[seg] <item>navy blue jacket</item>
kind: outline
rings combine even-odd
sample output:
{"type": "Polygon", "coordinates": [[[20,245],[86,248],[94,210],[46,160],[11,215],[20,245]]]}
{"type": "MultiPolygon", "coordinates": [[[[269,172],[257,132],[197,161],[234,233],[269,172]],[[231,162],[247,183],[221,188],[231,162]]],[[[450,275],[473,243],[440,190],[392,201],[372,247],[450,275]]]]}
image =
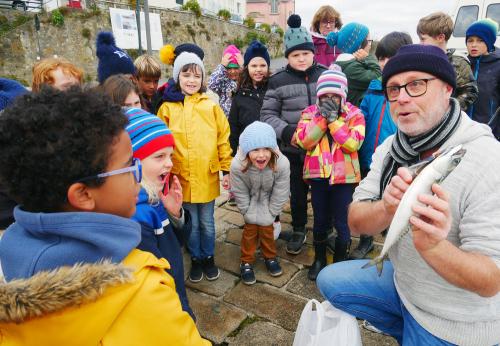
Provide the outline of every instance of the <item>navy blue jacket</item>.
{"type": "Polygon", "coordinates": [[[169,262],[171,267],[167,272],[174,278],[176,289],[180,299],[183,310],[188,312],[195,321],[194,313],[190,307],[187,297],[184,280],[184,271],[182,251],[182,247],[191,234],[192,225],[190,213],[184,209],[184,226],[180,229],[174,228],[170,220],[167,212],[161,203],[154,205],[148,204],[148,197],[145,190],[141,189],[137,206],[136,212],[132,219],[138,222],[141,226],[141,241],[137,248],[141,250],[150,252],[159,258],[164,258],[169,262]]]}

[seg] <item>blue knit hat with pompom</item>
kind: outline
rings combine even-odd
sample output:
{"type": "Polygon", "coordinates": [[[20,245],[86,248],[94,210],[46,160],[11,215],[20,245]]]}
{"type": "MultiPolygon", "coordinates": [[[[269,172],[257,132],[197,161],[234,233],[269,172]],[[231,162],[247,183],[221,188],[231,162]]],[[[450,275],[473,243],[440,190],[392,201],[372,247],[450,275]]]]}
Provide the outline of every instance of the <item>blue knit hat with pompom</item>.
{"type": "Polygon", "coordinates": [[[311,35],[307,29],[301,25],[301,18],[297,14],[293,14],[288,18],[287,23],[289,27],[285,33],[284,37],[285,53],[286,58],[292,51],[299,50],[309,50],[315,53],[315,48],[312,39],[311,35]]]}
{"type": "Polygon", "coordinates": [[[107,78],[113,75],[120,74],[130,74],[134,75],[136,70],[133,61],[126,52],[116,46],[115,40],[113,34],[110,32],[100,32],[97,37],[96,44],[96,54],[99,60],[98,65],[98,80],[101,85],[107,78]]]}
{"type": "Polygon", "coordinates": [[[363,42],[367,37],[369,33],[368,27],[362,24],[356,23],[353,22],[343,26],[338,32],[332,32],[328,34],[326,40],[329,46],[337,46],[342,52],[351,54],[355,52],[360,49],[363,42]]]}

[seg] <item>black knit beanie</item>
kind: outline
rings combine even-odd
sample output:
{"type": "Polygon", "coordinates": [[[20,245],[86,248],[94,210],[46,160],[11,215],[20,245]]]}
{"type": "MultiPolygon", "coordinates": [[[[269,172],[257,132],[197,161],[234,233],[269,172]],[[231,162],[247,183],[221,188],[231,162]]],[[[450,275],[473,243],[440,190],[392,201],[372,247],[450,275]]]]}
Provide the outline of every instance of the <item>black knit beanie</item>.
{"type": "Polygon", "coordinates": [[[419,71],[428,73],[451,85],[455,90],[456,86],[456,73],[451,63],[449,62],[448,57],[442,49],[438,47],[430,45],[411,44],[403,46],[397,51],[396,55],[391,58],[386,64],[382,73],[382,85],[385,90],[388,79],[393,76],[400,73],[410,71],[419,71]]]}

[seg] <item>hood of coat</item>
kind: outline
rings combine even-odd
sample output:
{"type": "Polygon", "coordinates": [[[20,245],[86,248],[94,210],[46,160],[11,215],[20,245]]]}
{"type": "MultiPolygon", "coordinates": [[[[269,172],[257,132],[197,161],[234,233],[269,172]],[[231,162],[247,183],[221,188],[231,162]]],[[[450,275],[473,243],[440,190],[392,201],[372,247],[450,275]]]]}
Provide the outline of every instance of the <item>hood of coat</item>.
{"type": "Polygon", "coordinates": [[[93,264],[78,264],[71,267],[63,267],[50,271],[43,271],[27,279],[14,280],[0,285],[0,323],[20,323],[26,320],[62,310],[68,307],[82,304],[98,299],[107,288],[133,281],[133,270],[121,264],[114,264],[108,261],[93,264]]]}

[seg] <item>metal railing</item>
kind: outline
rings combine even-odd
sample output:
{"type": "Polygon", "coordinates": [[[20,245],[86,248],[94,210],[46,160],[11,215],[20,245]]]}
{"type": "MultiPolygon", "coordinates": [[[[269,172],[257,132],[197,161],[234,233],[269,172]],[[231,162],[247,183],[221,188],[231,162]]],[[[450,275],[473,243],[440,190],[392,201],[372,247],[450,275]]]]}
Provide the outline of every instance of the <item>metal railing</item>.
{"type": "Polygon", "coordinates": [[[42,7],[42,0],[0,0],[0,9],[30,11],[36,12],[41,11],[42,7]]]}

